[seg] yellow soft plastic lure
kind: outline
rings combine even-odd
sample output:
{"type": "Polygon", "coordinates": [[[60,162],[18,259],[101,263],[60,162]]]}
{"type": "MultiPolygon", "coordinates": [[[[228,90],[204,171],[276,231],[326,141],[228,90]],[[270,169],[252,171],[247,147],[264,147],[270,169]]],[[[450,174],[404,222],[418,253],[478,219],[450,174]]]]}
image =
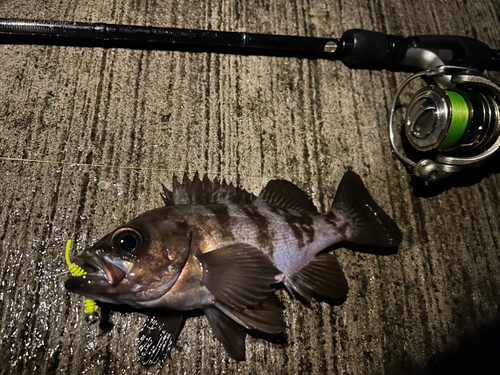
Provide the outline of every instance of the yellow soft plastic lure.
{"type": "MultiPolygon", "coordinates": [[[[71,239],[67,241],[66,251],[65,254],[66,262],[72,275],[76,277],[86,275],[86,272],[79,266],[75,264],[70,261],[69,252],[72,243],[71,239]]],[[[87,314],[87,321],[91,322],[97,320],[96,310],[98,310],[98,306],[94,300],[89,298],[85,298],[85,314],[87,314]]]]}

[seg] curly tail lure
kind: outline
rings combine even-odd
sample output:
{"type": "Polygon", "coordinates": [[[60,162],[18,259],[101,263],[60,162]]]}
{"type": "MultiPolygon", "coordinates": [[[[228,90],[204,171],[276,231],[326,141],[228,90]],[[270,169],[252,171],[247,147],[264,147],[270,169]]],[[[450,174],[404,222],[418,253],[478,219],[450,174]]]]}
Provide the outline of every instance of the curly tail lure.
{"type": "MultiPolygon", "coordinates": [[[[85,298],[85,307],[86,321],[90,323],[96,322],[99,318],[99,315],[97,313],[98,307],[96,303],[93,299],[85,298]]],[[[77,277],[86,275],[86,272],[79,266],[71,262],[69,255],[69,251],[72,243],[71,239],[67,241],[65,257],[69,270],[73,276],[77,277]]]]}

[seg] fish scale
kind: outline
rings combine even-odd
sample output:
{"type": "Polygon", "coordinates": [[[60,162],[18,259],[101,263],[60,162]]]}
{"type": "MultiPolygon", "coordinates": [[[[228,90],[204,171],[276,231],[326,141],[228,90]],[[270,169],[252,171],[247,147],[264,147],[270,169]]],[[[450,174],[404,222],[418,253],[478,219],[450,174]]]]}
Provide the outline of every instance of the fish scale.
{"type": "Polygon", "coordinates": [[[209,252],[222,246],[237,242],[249,244],[258,248],[271,257],[279,270],[286,274],[292,269],[303,268],[296,265],[306,263],[319,251],[343,239],[342,233],[337,230],[335,223],[329,223],[319,214],[312,216],[289,210],[276,210],[266,204],[258,205],[242,205],[222,204],[215,207],[224,206],[227,213],[224,217],[218,217],[213,211],[213,206],[193,206],[189,209],[194,213],[186,214],[186,219],[191,226],[196,227],[203,231],[207,243],[202,252],[209,252]],[[231,236],[221,234],[226,231],[231,231],[231,236]],[[296,219],[285,219],[285,213],[287,217],[296,219]]]}
{"type": "Polygon", "coordinates": [[[360,244],[395,247],[402,241],[401,231],[388,215],[377,205],[364,186],[359,176],[347,171],[339,185],[331,210],[325,215],[320,215],[307,194],[289,182],[282,180],[271,180],[257,197],[224,181],[201,178],[196,174],[192,181],[185,174],[180,184],[174,176],[172,192],[164,187],[162,195],[165,206],[147,212],[114,230],[77,257],[88,275],[70,278],[66,283],[66,288],[100,302],[128,305],[138,309],[155,309],[163,312],[150,317],[140,336],[140,359],[146,365],[150,365],[169,353],[182,329],[186,311],[200,309],[204,311],[216,336],[234,360],[245,360],[245,330],[257,330],[272,334],[283,332],[285,327],[273,295],[276,284],[281,281],[291,293],[296,293],[306,299],[345,299],[348,291],[347,281],[334,254],[324,250],[340,241],[349,241],[360,244]]]}

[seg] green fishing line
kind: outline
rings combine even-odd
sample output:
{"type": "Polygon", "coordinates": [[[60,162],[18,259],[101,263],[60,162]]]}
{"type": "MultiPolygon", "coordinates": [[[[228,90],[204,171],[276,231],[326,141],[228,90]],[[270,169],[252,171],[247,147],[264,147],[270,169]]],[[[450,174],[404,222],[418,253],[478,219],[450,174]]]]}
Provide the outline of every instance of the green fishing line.
{"type": "Polygon", "coordinates": [[[465,132],[467,128],[469,121],[469,115],[470,113],[468,104],[466,100],[463,96],[456,92],[450,91],[445,91],[450,100],[451,104],[451,121],[450,126],[448,132],[446,136],[441,143],[440,147],[444,149],[449,148],[459,141],[465,132]]]}

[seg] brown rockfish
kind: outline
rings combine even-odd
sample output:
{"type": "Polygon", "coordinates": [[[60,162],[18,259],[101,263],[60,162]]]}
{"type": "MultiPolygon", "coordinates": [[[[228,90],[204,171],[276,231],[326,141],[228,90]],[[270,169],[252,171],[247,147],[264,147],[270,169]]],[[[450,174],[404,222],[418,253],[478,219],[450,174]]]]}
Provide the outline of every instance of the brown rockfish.
{"type": "Polygon", "coordinates": [[[87,272],[86,276],[69,278],[65,285],[67,289],[104,303],[122,304],[141,309],[165,309],[172,312],[161,316],[150,316],[140,334],[139,353],[144,364],[151,365],[161,357],[169,353],[184,325],[183,311],[201,309],[207,317],[215,335],[221,342],[231,357],[237,360],[244,360],[246,330],[254,329],[273,334],[282,332],[285,328],[280,314],[271,296],[275,284],[283,283],[291,293],[296,293],[308,300],[315,298],[344,299],[348,290],[346,279],[334,254],[322,251],[341,241],[380,246],[394,247],[400,244],[402,235],[396,224],[373,200],[356,173],[346,172],[340,184],[331,209],[324,215],[320,214],[306,194],[290,182],[279,180],[271,180],[258,196],[218,180],[200,179],[196,173],[192,182],[185,174],[181,184],[174,176],[172,192],[164,187],[162,196],[165,206],[147,212],[114,230],[78,257],[77,261],[87,272]]]}

